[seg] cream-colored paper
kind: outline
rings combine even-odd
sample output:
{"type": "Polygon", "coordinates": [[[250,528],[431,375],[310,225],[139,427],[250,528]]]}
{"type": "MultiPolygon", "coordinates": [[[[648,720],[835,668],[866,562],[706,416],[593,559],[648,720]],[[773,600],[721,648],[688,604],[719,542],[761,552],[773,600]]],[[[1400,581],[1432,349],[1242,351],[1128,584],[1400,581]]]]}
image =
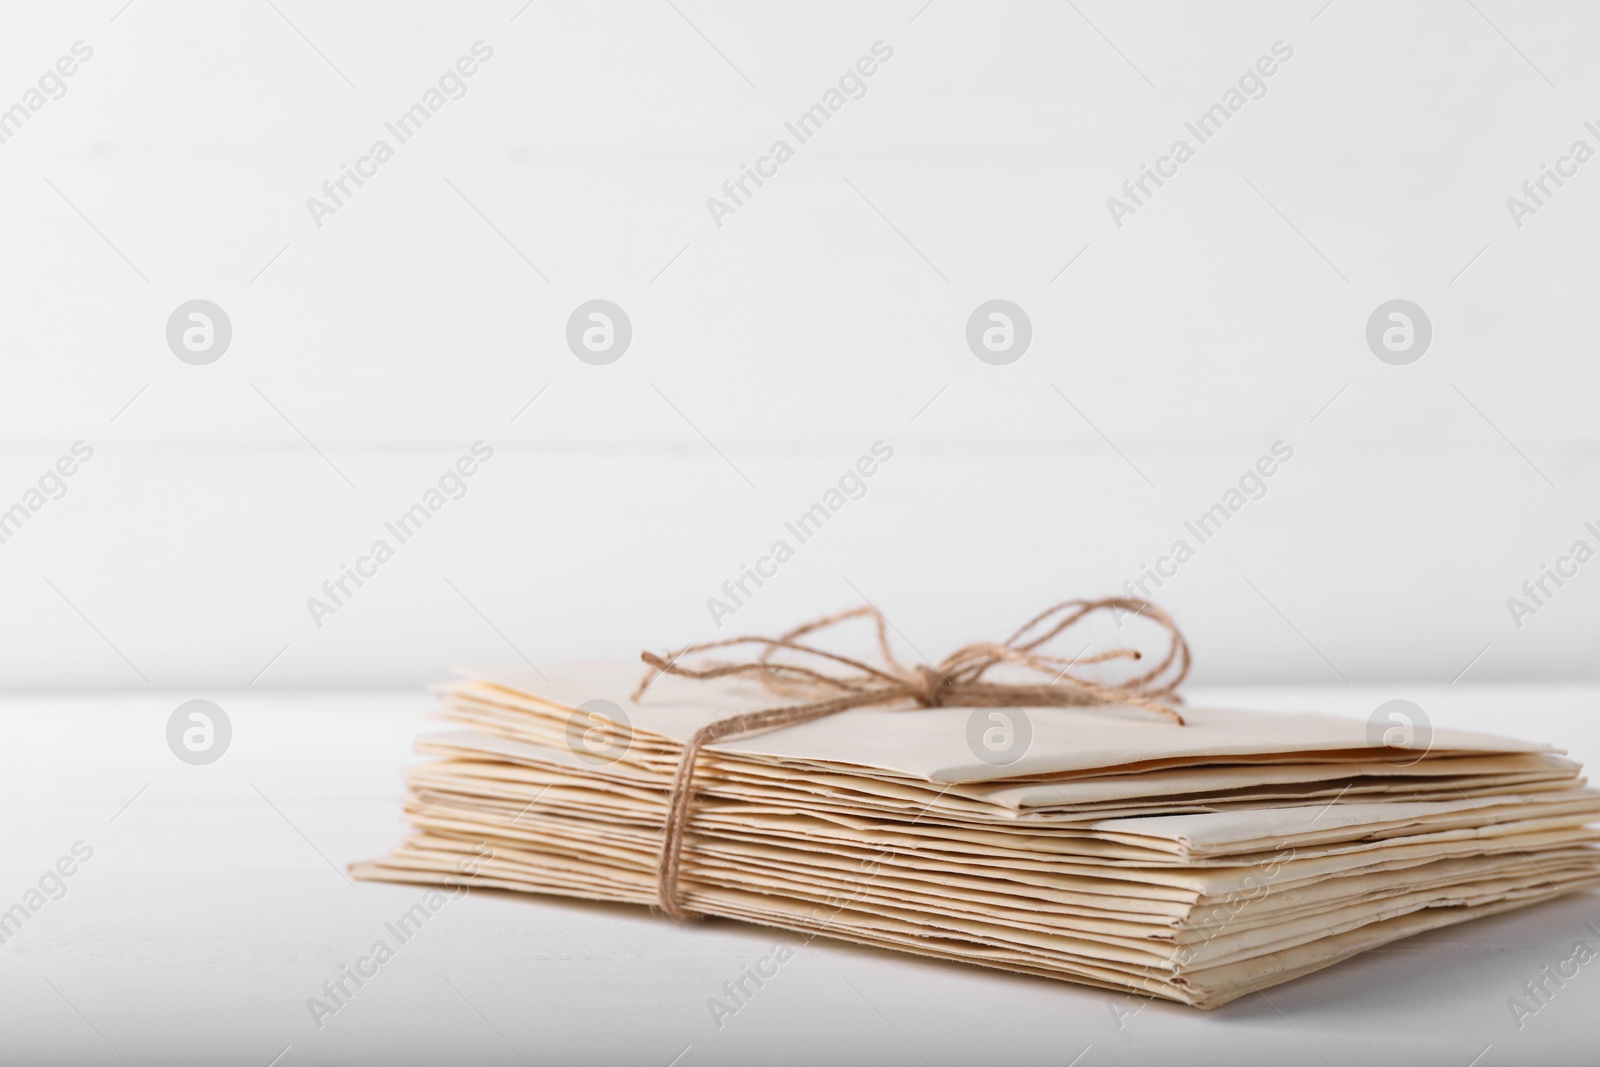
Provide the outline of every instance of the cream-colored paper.
{"type": "MultiPolygon", "coordinates": [[[[1426,750],[1398,752],[1368,743],[1365,723],[1324,716],[1188,708],[1181,728],[1134,708],[1027,708],[1034,739],[1023,757],[1003,767],[978,759],[966,742],[970,710],[867,708],[706,748],[695,770],[696,802],[679,884],[684,903],[698,911],[1212,1007],[1398,937],[1600,883],[1600,796],[1583,788],[1579,767],[1546,744],[1440,729],[1426,750]]],[[[406,812],[414,834],[386,857],[351,868],[362,878],[469,884],[651,904],[669,784],[686,739],[702,725],[775,699],[749,686],[662,679],[638,703],[629,699],[637,667],[590,664],[537,674],[526,667],[478,669],[439,689],[446,729],[418,742],[433,761],[408,770],[406,812]],[[574,723],[607,739],[613,759],[599,760],[570,743],[574,723]],[[614,722],[574,713],[596,699],[621,709],[614,722]]]]}

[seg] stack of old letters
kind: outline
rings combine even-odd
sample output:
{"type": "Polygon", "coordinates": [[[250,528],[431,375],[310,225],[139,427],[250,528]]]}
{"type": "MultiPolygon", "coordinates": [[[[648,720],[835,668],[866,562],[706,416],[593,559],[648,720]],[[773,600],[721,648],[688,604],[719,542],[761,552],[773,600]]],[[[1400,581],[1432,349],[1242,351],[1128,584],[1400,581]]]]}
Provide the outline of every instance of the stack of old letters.
{"type": "MultiPolygon", "coordinates": [[[[1181,729],[1138,708],[1106,707],[860,709],[709,746],[700,754],[677,884],[683,906],[697,912],[1212,1007],[1401,937],[1544,900],[1600,881],[1599,795],[1584,789],[1579,766],[1546,745],[1440,729],[1422,746],[1397,748],[1369,738],[1366,722],[1324,716],[1186,708],[1181,729]]],[[[454,727],[418,743],[433,760],[408,770],[405,812],[412,833],[387,856],[351,868],[361,878],[423,883],[454,882],[609,901],[655,904],[671,781],[687,740],[704,725],[774,699],[749,683],[664,678],[635,702],[636,665],[582,665],[541,675],[526,667],[473,671],[441,689],[439,714],[454,727]]]]}

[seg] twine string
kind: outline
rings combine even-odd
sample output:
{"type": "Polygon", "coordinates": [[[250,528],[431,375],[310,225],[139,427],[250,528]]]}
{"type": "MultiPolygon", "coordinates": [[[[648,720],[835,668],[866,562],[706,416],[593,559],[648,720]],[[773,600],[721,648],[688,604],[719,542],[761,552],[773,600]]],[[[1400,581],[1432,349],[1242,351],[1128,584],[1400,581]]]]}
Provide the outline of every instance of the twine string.
{"type": "Polygon", "coordinates": [[[680,922],[699,917],[681,904],[679,883],[684,844],[693,807],[695,769],[705,745],[823,718],[856,708],[905,704],[908,710],[939,707],[1073,707],[1127,705],[1143,709],[1181,727],[1185,721],[1172,705],[1182,702],[1176,691],[1192,665],[1189,645],[1170,616],[1149,601],[1114,597],[1062,602],[1034,617],[1002,643],[979,642],[960,647],[935,665],[904,665],[894,655],[888,640],[886,619],[868,604],[808,622],[777,637],[747,636],[687,646],[664,657],[645,650],[640,657],[650,668],[633,695],[635,701],[664,673],[697,680],[750,676],[770,691],[798,702],[726,717],[701,727],[688,740],[670,786],[658,871],[659,907],[680,922]],[[1059,656],[1043,651],[1050,642],[1101,610],[1151,620],[1169,636],[1166,654],[1152,667],[1119,682],[1107,682],[1075,672],[1078,667],[1145,658],[1136,649],[1118,648],[1079,658],[1059,656]],[[800,639],[859,617],[873,620],[881,663],[877,666],[817,647],[800,639]],[[760,654],[748,661],[686,665],[682,659],[737,646],[759,646],[760,654]],[[985,674],[1003,664],[1028,677],[1018,681],[992,681],[985,674]],[[815,665],[778,660],[778,653],[790,653],[815,665]],[[831,673],[821,667],[846,668],[831,673]]]}

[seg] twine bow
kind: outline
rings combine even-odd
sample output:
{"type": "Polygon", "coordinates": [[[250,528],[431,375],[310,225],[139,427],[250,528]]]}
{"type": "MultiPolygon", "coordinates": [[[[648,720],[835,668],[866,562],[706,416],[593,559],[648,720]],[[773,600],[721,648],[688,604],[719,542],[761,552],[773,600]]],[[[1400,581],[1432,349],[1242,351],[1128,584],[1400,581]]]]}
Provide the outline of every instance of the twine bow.
{"type": "Polygon", "coordinates": [[[752,636],[688,646],[664,657],[645,651],[640,657],[651,668],[632,696],[636,701],[661,673],[702,680],[749,674],[775,693],[800,698],[800,702],[732,716],[703,726],[687,742],[672,783],[658,869],[660,908],[677,920],[696,918],[679,900],[679,865],[693,801],[693,775],[702,748],[710,743],[818,719],[855,708],[909,703],[915,707],[1048,707],[1126,705],[1143,708],[1181,726],[1184,718],[1169,705],[1180,702],[1176,692],[1192,663],[1188,644],[1171,618],[1153,604],[1129,597],[1065,601],[1036,616],[1001,644],[979,642],[959,648],[935,666],[906,666],[897,660],[889,647],[885,618],[869,604],[809,622],[775,638],[752,636]],[[1167,653],[1154,668],[1120,682],[1109,683],[1072,673],[1075,667],[1143,658],[1137,650],[1121,648],[1081,657],[1060,657],[1039,649],[1095,612],[1106,610],[1140,616],[1158,624],[1170,637],[1167,653]],[[875,666],[800,642],[800,638],[860,616],[874,620],[882,665],[875,666]],[[755,661],[691,668],[680,663],[682,657],[740,645],[765,646],[755,661]],[[848,668],[848,673],[826,673],[801,664],[773,660],[780,649],[848,668]],[[1037,677],[1015,682],[989,681],[985,674],[1004,663],[1037,677]]]}

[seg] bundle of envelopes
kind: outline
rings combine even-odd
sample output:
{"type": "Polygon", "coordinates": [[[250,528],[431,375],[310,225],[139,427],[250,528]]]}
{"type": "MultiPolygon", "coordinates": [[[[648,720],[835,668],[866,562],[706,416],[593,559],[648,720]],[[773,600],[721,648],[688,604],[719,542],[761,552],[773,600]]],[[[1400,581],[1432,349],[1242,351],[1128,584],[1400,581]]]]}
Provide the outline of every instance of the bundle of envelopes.
{"type": "MultiPolygon", "coordinates": [[[[680,866],[680,900],[691,911],[1211,1007],[1404,936],[1525,905],[1600,883],[1600,794],[1584,789],[1579,766],[1547,745],[1455,730],[1434,730],[1429,744],[1398,750],[1368,739],[1367,722],[1327,716],[1184,708],[1185,726],[1123,707],[979,709],[978,725],[1006,742],[1031,733],[1024,748],[997,759],[975,740],[972,709],[869,707],[708,747],[696,765],[694,807],[680,866]]],[[[670,784],[686,739],[705,724],[774,699],[742,684],[664,678],[635,703],[636,665],[577,665],[546,677],[527,667],[473,671],[441,689],[439,713],[454,728],[419,740],[419,752],[438,758],[408,770],[405,815],[413,832],[386,857],[351,867],[360,878],[421,883],[454,883],[652,905],[670,784]]]]}

